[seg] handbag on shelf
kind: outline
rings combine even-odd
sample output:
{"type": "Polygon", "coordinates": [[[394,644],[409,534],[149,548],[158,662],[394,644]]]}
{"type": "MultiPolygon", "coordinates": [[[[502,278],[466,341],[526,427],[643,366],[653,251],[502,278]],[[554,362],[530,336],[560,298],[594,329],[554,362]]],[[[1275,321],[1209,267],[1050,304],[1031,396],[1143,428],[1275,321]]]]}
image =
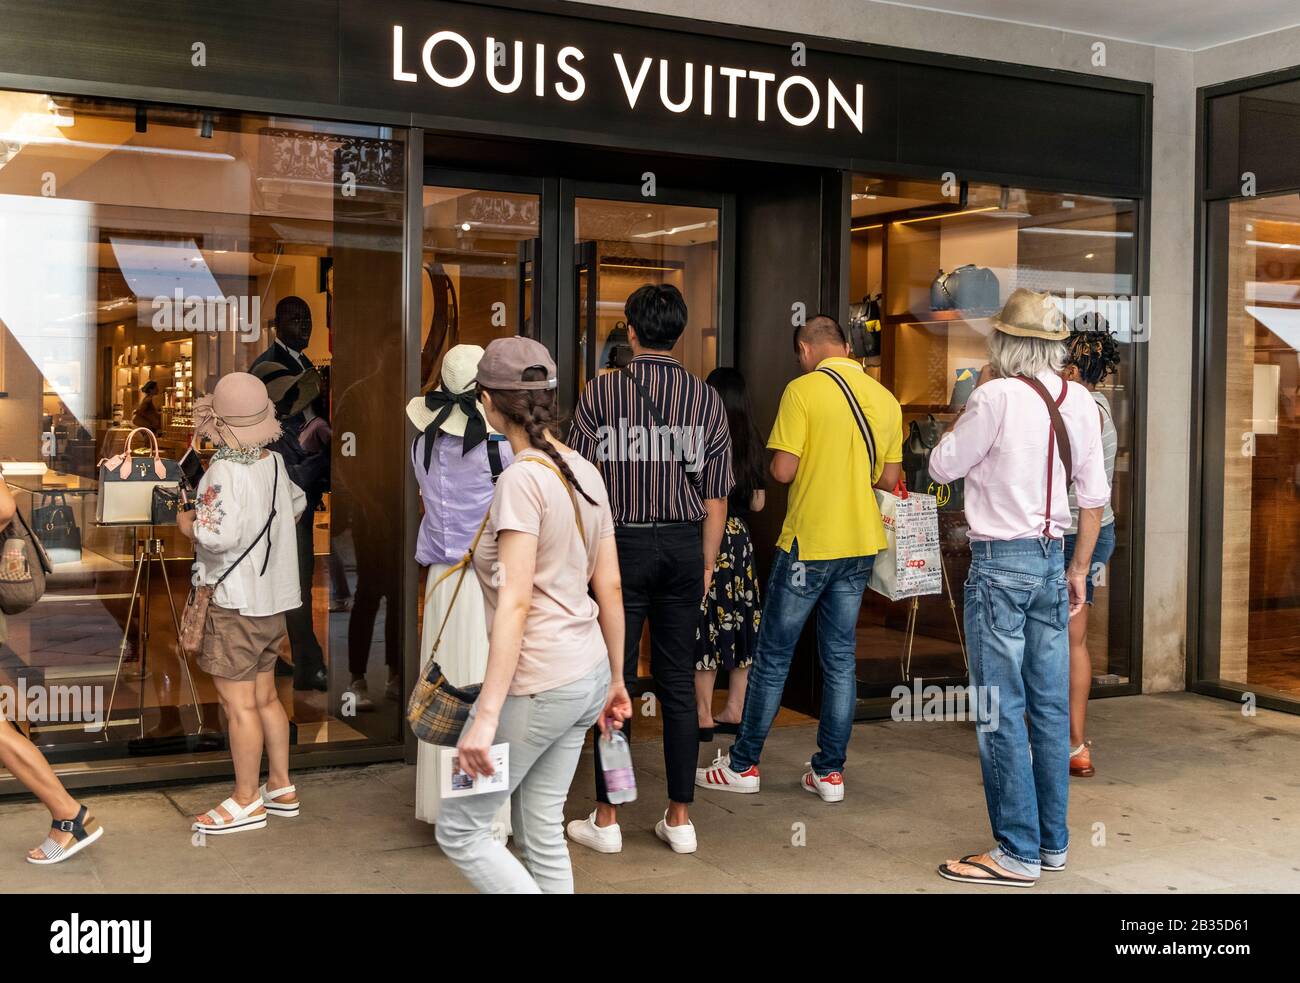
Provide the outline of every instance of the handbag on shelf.
{"type": "Polygon", "coordinates": [[[47,576],[53,573],[52,566],[41,543],[20,511],[16,511],[13,519],[0,534],[0,614],[16,615],[32,607],[44,594],[47,576]]]}
{"type": "Polygon", "coordinates": [[[862,359],[879,356],[881,349],[881,316],[880,305],[881,295],[879,293],[869,296],[865,296],[861,302],[850,306],[849,339],[855,357],[862,359]]]}
{"type": "Polygon", "coordinates": [[[192,586],[181,615],[178,641],[182,651],[193,658],[201,654],[206,628],[207,614],[216,590],[252,551],[264,536],[268,537],[267,551],[262,566],[261,574],[265,574],[272,545],[269,540],[270,530],[277,513],[275,504],[278,492],[279,463],[277,461],[274,471],[270,513],[258,534],[250,544],[213,584],[192,586]]]}
{"type": "Polygon", "coordinates": [[[963,479],[945,484],[938,483],[930,476],[928,466],[931,453],[942,437],[943,427],[930,413],[923,421],[915,420],[910,423],[908,433],[903,445],[903,473],[908,487],[935,497],[940,511],[955,511],[963,508],[963,479]]]}
{"type": "Polygon", "coordinates": [[[82,539],[73,508],[67,504],[65,493],[51,492],[42,495],[40,505],[32,509],[32,523],[51,562],[56,563],[78,562],[82,555],[82,539]]]}
{"type": "Polygon", "coordinates": [[[153,491],[160,486],[175,489],[182,479],[182,474],[176,461],[162,458],[155,434],[144,428],[136,428],[128,434],[123,452],[99,462],[99,487],[96,519],[98,523],[108,525],[151,525],[153,517],[153,491]],[[151,454],[135,456],[130,452],[136,434],[143,434],[147,437],[151,454]]]}
{"type": "MultiPolygon", "coordinates": [[[[430,744],[453,747],[457,744],[472,707],[481,692],[481,683],[458,687],[448,681],[437,660],[437,654],[452,611],[489,518],[490,509],[485,514],[467,551],[460,561],[445,571],[434,585],[434,590],[443,581],[455,575],[456,583],[428,657],[408,701],[406,713],[407,722],[418,739],[430,744]]],[[[573,505],[575,521],[584,545],[587,541],[575,492],[552,462],[532,455],[518,457],[516,461],[531,461],[545,466],[558,476],[568,492],[573,505]]]]}
{"type": "Polygon", "coordinates": [[[930,288],[930,302],[932,311],[995,312],[999,307],[1000,286],[997,277],[990,269],[966,263],[949,272],[939,271],[930,288]]]}

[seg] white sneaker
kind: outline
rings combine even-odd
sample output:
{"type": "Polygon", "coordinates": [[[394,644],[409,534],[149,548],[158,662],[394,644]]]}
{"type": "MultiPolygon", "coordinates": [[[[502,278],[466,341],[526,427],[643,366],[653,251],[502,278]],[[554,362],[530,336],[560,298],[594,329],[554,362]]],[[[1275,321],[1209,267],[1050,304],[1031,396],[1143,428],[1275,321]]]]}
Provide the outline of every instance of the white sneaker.
{"type": "Polygon", "coordinates": [[[665,811],[664,817],[656,824],[655,833],[661,840],[668,844],[675,853],[688,854],[696,852],[697,848],[697,838],[693,823],[688,820],[686,824],[678,826],[669,826],[666,821],[667,811],[665,811]]]}
{"type": "Polygon", "coordinates": [[[804,774],[800,785],[807,791],[818,794],[824,802],[842,802],[845,793],[842,773],[835,771],[823,777],[818,777],[809,764],[809,771],[804,774]]]}
{"type": "Polygon", "coordinates": [[[367,681],[363,678],[352,681],[345,692],[345,696],[350,693],[354,699],[354,709],[358,712],[374,710],[375,705],[368,692],[368,686],[367,681]]]}
{"type": "Polygon", "coordinates": [[[757,766],[752,766],[742,773],[738,773],[730,767],[729,754],[720,751],[712,764],[706,768],[697,768],[696,773],[695,785],[699,787],[739,793],[757,793],[760,789],[760,773],[757,766]]]}
{"type": "Polygon", "coordinates": [[[606,827],[597,826],[595,822],[597,812],[593,812],[587,819],[570,821],[566,828],[568,838],[597,852],[608,854],[616,854],[622,851],[621,827],[616,823],[606,827]]]}

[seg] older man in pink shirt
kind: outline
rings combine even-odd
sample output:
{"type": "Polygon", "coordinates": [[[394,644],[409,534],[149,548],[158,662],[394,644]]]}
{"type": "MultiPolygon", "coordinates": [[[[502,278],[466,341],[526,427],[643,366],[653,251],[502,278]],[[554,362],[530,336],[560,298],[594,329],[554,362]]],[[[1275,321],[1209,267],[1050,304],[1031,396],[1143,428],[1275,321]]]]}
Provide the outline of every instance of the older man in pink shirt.
{"type": "Polygon", "coordinates": [[[970,529],[971,569],[965,588],[965,621],[972,685],[982,691],[976,705],[998,708],[977,726],[987,805],[996,847],[942,864],[938,872],[946,878],[985,885],[1031,887],[1042,870],[1063,870],[1068,852],[1069,707],[1068,702],[1068,619],[1085,604],[1087,574],[1109,490],[1096,405],[1084,387],[1061,379],[1069,328],[1049,295],[1018,288],[994,321],[989,343],[990,363],[957,421],[931,453],[930,475],[942,484],[965,478],[964,503],[970,529]],[[1069,571],[1064,566],[1062,536],[1072,523],[1068,491],[1073,482],[1080,511],[1079,530],[1069,571]]]}

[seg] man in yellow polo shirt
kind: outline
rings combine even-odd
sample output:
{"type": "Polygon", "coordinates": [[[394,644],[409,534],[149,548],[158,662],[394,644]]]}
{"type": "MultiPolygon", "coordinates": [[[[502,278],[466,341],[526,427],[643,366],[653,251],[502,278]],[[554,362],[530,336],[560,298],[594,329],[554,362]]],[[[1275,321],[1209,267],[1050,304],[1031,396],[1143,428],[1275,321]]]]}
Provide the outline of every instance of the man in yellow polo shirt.
{"type": "Polygon", "coordinates": [[[851,357],[844,332],[835,319],[820,314],[795,331],[795,352],[803,374],[787,385],[767,447],[774,452],[770,472],[775,480],[791,484],[787,512],[770,574],[740,730],[729,754],[720,754],[711,766],[697,770],[696,785],[739,793],[760,791],[759,756],[779,706],[795,647],[808,617],[816,610],[818,642],[824,682],[817,752],[800,784],[830,803],[844,799],[843,769],[856,705],[856,629],[859,610],[876,554],[887,542],[873,487],[892,490],[901,477],[902,417],[898,401],[851,357]]]}

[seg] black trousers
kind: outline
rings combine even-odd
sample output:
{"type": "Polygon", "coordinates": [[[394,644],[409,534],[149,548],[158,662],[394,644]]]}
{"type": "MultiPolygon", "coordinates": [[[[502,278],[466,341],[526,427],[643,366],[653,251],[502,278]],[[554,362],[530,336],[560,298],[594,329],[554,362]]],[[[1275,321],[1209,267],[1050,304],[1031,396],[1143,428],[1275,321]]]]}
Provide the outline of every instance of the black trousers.
{"type": "MultiPolygon", "coordinates": [[[[631,742],[634,721],[647,706],[637,698],[637,661],[643,627],[649,619],[655,712],[662,718],[667,795],[672,802],[687,803],[693,801],[695,772],[698,758],[698,720],[694,688],[696,638],[704,589],[702,530],[698,523],[675,523],[650,526],[619,526],[615,533],[621,573],[626,629],[624,676],[633,699],[633,718],[624,722],[623,732],[631,742]]],[[[597,801],[608,802],[598,756],[595,769],[597,801]]]]}
{"type": "Polygon", "coordinates": [[[300,589],[302,601],[298,607],[285,613],[286,626],[293,658],[295,682],[304,684],[324,665],[323,652],[314,632],[312,612],[312,592],[315,566],[313,542],[313,524],[316,513],[310,500],[307,507],[296,523],[296,533],[300,589]]]}

